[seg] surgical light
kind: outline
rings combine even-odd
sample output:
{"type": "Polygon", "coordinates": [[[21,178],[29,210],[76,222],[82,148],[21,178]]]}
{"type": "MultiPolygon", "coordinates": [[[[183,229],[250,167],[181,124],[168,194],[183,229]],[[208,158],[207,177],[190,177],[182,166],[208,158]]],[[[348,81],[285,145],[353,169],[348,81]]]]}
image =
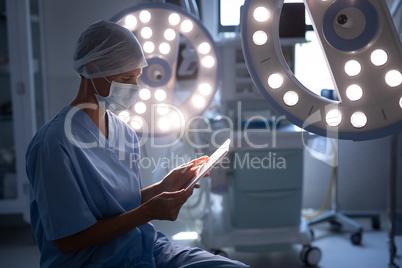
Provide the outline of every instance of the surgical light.
{"type": "Polygon", "coordinates": [[[351,117],[351,122],[353,126],[357,128],[361,128],[365,126],[367,123],[367,118],[365,114],[361,112],[355,112],[351,117]]]}
{"type": "Polygon", "coordinates": [[[155,95],[155,99],[159,101],[164,101],[166,98],[166,92],[162,89],[158,89],[157,91],[156,89],[155,95]]]}
{"type": "Polygon", "coordinates": [[[193,102],[194,107],[198,108],[202,108],[205,104],[205,100],[202,96],[198,95],[194,95],[192,99],[192,104],[193,102]]]}
{"type": "Polygon", "coordinates": [[[210,84],[204,83],[199,85],[199,90],[201,94],[206,96],[210,94],[211,94],[212,90],[212,88],[210,84]]]}
{"type": "Polygon", "coordinates": [[[143,121],[141,117],[137,116],[133,116],[131,121],[130,124],[133,128],[133,129],[137,130],[141,129],[143,125],[143,121]]]}
{"type": "Polygon", "coordinates": [[[180,20],[180,16],[176,13],[172,13],[169,17],[168,20],[171,25],[176,26],[178,23],[179,25],[180,20]]]}
{"type": "Polygon", "coordinates": [[[161,106],[160,104],[160,106],[156,108],[158,113],[161,115],[165,115],[168,114],[169,110],[170,109],[166,106],[161,106]]]}
{"type": "Polygon", "coordinates": [[[145,10],[143,11],[139,14],[139,15],[141,22],[146,23],[148,23],[151,19],[151,13],[149,11],[145,10]]]}
{"type": "Polygon", "coordinates": [[[208,44],[210,43],[205,42],[201,43],[198,47],[198,51],[202,54],[204,55],[209,53],[211,50],[211,46],[208,44]]]}
{"type": "Polygon", "coordinates": [[[361,65],[358,61],[354,60],[349,60],[345,65],[345,72],[350,76],[355,76],[359,74],[361,70],[361,65]]]}
{"type": "Polygon", "coordinates": [[[176,32],[172,29],[168,29],[164,32],[164,36],[166,40],[171,41],[175,39],[176,37],[176,32]]]}
{"type": "Polygon", "coordinates": [[[149,41],[148,41],[146,42],[145,42],[143,46],[143,50],[147,53],[151,53],[154,52],[155,48],[155,46],[153,42],[149,41]]]}
{"type": "Polygon", "coordinates": [[[313,93],[296,78],[283,56],[279,35],[279,22],[284,0],[249,0],[244,3],[241,26],[241,41],[247,68],[254,83],[265,99],[279,112],[296,125],[308,131],[324,136],[343,139],[364,140],[378,138],[396,133],[402,129],[402,105],[401,101],[402,81],[402,52],[401,43],[385,1],[349,0],[328,1],[324,0],[303,0],[329,68],[337,99],[333,101],[313,93]]]}
{"type": "Polygon", "coordinates": [[[203,58],[202,61],[202,65],[206,67],[207,68],[211,68],[215,65],[215,61],[213,57],[211,56],[207,56],[203,58]]]}
{"type": "Polygon", "coordinates": [[[136,17],[135,17],[131,15],[127,16],[125,19],[125,23],[129,29],[133,29],[135,28],[137,24],[137,20],[136,17]]]}
{"type": "Polygon", "coordinates": [[[139,95],[142,100],[149,100],[151,96],[151,93],[149,89],[145,88],[144,88],[140,90],[139,95]]]}
{"type": "Polygon", "coordinates": [[[158,123],[158,125],[160,129],[165,131],[169,130],[170,126],[171,125],[169,120],[166,118],[161,118],[158,123]]]}
{"type": "Polygon", "coordinates": [[[126,111],[122,111],[124,112],[121,112],[118,116],[119,119],[127,123],[129,119],[130,116],[128,112],[126,111]]]}
{"type": "Polygon", "coordinates": [[[268,36],[264,31],[260,30],[256,31],[253,35],[253,42],[257,45],[264,45],[268,40],[268,36]]]}
{"type": "Polygon", "coordinates": [[[326,115],[326,121],[329,126],[334,127],[338,126],[341,123],[342,119],[342,115],[339,111],[338,109],[336,109],[329,111],[326,115]]]}
{"type": "Polygon", "coordinates": [[[182,31],[185,32],[190,32],[193,28],[193,24],[190,20],[187,20],[183,21],[183,22],[181,26],[182,31]]]}
{"type": "Polygon", "coordinates": [[[141,31],[141,35],[144,39],[148,39],[152,37],[152,29],[148,27],[144,27],[141,31]]]}
{"type": "Polygon", "coordinates": [[[136,112],[136,113],[141,114],[145,113],[146,109],[147,109],[146,105],[142,102],[139,102],[135,104],[134,108],[136,112]]]}
{"type": "Polygon", "coordinates": [[[384,50],[380,49],[375,49],[371,54],[370,58],[372,63],[376,66],[380,66],[384,65],[387,61],[388,60],[388,56],[386,52],[384,50]]]}
{"type": "Polygon", "coordinates": [[[285,93],[283,99],[285,104],[289,106],[293,106],[297,104],[299,100],[299,98],[298,94],[294,91],[289,91],[285,93]]]}
{"type": "Polygon", "coordinates": [[[268,20],[270,12],[264,7],[257,7],[254,11],[253,16],[255,20],[259,22],[263,22],[267,20],[268,20]]]}
{"type": "Polygon", "coordinates": [[[397,87],[401,85],[402,81],[402,76],[400,72],[396,70],[392,70],[386,73],[385,80],[387,84],[391,87],[397,87]]]}
{"type": "Polygon", "coordinates": [[[281,87],[284,81],[282,75],[276,73],[271,75],[270,75],[268,79],[268,85],[273,89],[277,89],[281,87]]]}
{"type": "Polygon", "coordinates": [[[140,90],[138,99],[133,106],[122,112],[125,117],[127,111],[131,117],[128,124],[138,132],[149,134],[164,135],[172,132],[183,131],[188,120],[204,111],[212,100],[217,87],[220,69],[217,53],[217,48],[213,39],[201,22],[194,16],[178,6],[166,3],[154,3],[139,4],[115,16],[112,20],[133,32],[142,46],[148,64],[139,79],[140,90]],[[182,50],[183,43],[190,49],[196,71],[194,75],[190,80],[186,80],[185,87],[176,78],[180,65],[179,59],[187,50],[182,50]]]}
{"type": "Polygon", "coordinates": [[[361,87],[358,85],[354,84],[350,86],[346,89],[346,96],[347,96],[349,100],[353,101],[357,101],[361,99],[363,95],[363,91],[361,87]]]}
{"type": "Polygon", "coordinates": [[[161,43],[159,46],[159,51],[160,53],[165,55],[169,54],[170,50],[170,45],[167,43],[161,43]]]}

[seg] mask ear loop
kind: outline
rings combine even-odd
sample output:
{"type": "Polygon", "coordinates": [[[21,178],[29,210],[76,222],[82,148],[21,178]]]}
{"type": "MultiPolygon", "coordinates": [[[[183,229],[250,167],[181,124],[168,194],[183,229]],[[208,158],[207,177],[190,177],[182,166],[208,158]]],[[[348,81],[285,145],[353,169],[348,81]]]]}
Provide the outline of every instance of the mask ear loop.
{"type": "Polygon", "coordinates": [[[95,89],[96,93],[96,94],[100,96],[100,95],[97,90],[92,78],[90,78],[92,84],[94,89],[95,89]]]}

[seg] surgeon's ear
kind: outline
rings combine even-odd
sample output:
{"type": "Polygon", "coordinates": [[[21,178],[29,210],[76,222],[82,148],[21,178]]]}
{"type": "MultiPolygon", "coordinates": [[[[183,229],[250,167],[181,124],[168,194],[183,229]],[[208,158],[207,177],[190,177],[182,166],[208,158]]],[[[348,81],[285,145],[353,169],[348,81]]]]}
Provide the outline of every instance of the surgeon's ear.
{"type": "Polygon", "coordinates": [[[91,75],[95,73],[99,73],[100,71],[97,65],[92,61],[88,63],[85,66],[86,72],[90,75],[91,75]]]}

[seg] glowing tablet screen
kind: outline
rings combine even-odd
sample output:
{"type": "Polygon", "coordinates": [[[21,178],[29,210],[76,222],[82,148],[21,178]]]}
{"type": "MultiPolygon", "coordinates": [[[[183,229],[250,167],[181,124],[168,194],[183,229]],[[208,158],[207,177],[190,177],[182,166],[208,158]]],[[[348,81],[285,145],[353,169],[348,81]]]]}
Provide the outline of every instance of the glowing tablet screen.
{"type": "Polygon", "coordinates": [[[186,189],[187,190],[194,186],[198,181],[206,175],[215,165],[221,161],[221,160],[228,152],[229,151],[230,139],[228,139],[210,156],[208,161],[203,163],[201,167],[198,170],[196,178],[194,179],[186,189]]]}

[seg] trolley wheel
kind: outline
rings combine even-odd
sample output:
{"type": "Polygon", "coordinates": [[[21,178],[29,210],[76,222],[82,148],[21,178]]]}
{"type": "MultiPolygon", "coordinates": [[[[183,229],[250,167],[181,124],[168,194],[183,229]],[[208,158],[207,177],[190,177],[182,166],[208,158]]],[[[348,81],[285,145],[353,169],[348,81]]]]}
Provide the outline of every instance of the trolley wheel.
{"type": "Polygon", "coordinates": [[[307,266],[312,267],[317,266],[317,265],[321,259],[322,254],[320,249],[317,247],[305,246],[304,245],[300,256],[303,263],[307,266]]]}
{"type": "Polygon", "coordinates": [[[372,220],[372,228],[375,230],[380,230],[381,226],[380,220],[379,217],[373,217],[372,220]]]}
{"type": "Polygon", "coordinates": [[[361,244],[362,236],[362,232],[359,231],[357,232],[352,233],[350,237],[352,244],[356,245],[360,245],[361,244]]]}
{"type": "Polygon", "coordinates": [[[330,222],[329,220],[330,226],[330,230],[334,232],[340,232],[342,228],[342,224],[337,221],[333,220],[331,220],[330,222]]]}
{"type": "Polygon", "coordinates": [[[224,251],[220,249],[211,249],[211,253],[215,255],[223,256],[224,257],[228,257],[228,254],[224,251]]]}

